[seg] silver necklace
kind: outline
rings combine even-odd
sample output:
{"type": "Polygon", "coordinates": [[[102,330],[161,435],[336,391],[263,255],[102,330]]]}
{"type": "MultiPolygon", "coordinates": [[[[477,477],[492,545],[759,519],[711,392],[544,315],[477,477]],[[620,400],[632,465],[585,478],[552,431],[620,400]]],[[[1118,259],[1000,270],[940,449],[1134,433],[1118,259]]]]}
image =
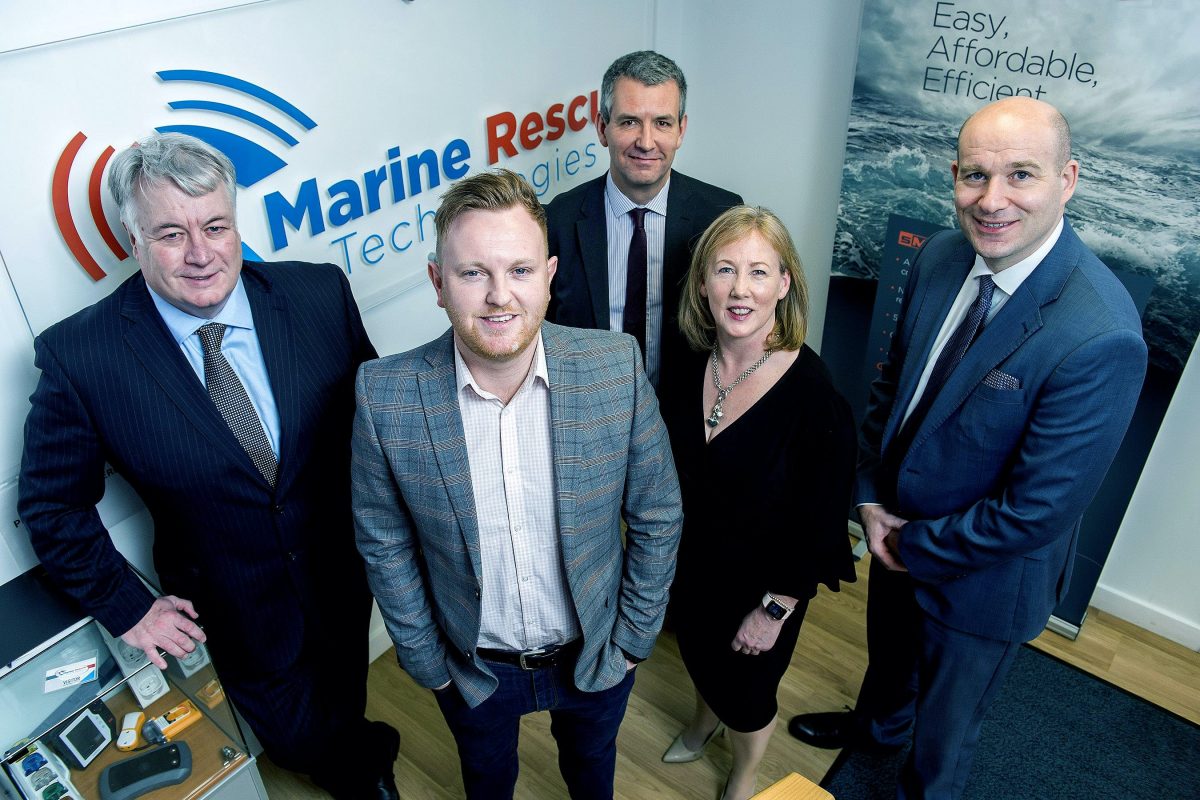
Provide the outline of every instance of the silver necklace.
{"type": "Polygon", "coordinates": [[[711,357],[713,383],[717,390],[716,399],[711,412],[706,421],[710,427],[715,428],[720,422],[723,415],[723,402],[735,388],[766,362],[771,354],[770,350],[766,351],[763,356],[739,375],[728,387],[724,387],[720,379],[718,362],[719,346],[713,349],[711,357]]]}

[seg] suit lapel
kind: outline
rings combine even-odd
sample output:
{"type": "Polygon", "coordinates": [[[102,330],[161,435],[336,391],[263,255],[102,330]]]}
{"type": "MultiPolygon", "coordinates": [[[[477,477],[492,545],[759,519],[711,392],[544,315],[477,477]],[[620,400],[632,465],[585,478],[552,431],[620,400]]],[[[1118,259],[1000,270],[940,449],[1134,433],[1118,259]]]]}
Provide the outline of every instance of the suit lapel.
{"type": "Polygon", "coordinates": [[[572,406],[581,398],[586,397],[586,392],[573,391],[579,382],[575,361],[567,356],[563,334],[559,327],[545,322],[541,329],[545,351],[550,388],[551,423],[556,506],[560,536],[564,549],[564,561],[570,562],[568,549],[573,541],[571,534],[575,531],[575,488],[581,485],[577,467],[583,460],[580,448],[581,440],[577,433],[577,426],[567,423],[579,420],[578,410],[572,406]]]}
{"type": "Polygon", "coordinates": [[[931,267],[938,273],[930,276],[924,295],[914,299],[917,305],[909,309],[908,314],[916,314],[912,337],[907,349],[897,388],[897,400],[894,404],[885,441],[889,441],[898,430],[904,414],[911,402],[937,336],[974,261],[974,252],[967,243],[948,262],[931,267]]]}
{"type": "Polygon", "coordinates": [[[266,483],[223,419],[157,311],[140,275],[136,275],[122,286],[121,314],[124,321],[124,340],[145,369],[188,421],[203,433],[213,446],[222,451],[231,462],[242,464],[247,472],[266,483]]]}
{"type": "MultiPolygon", "coordinates": [[[[677,306],[682,283],[688,271],[690,254],[689,241],[692,235],[691,194],[686,177],[672,170],[667,202],[667,213],[664,246],[663,304],[666,309],[673,309],[677,306]]],[[[665,315],[664,324],[672,315],[665,315]]]]}
{"type": "Polygon", "coordinates": [[[985,327],[935,399],[914,444],[928,436],[957,410],[988,373],[1006,359],[1043,326],[1042,307],[1056,300],[1077,262],[1082,245],[1068,223],[1064,220],[1064,227],[1058,242],[985,327]]]}
{"type": "Polygon", "coordinates": [[[272,290],[270,280],[247,264],[241,273],[255,324],[255,330],[264,359],[270,383],[279,415],[280,433],[279,452],[279,467],[276,489],[282,494],[296,475],[296,466],[304,461],[298,452],[297,421],[300,417],[299,366],[286,296],[272,290]]]}
{"type": "Polygon", "coordinates": [[[581,215],[576,227],[583,267],[592,303],[595,327],[607,330],[609,321],[609,308],[606,213],[604,203],[605,177],[594,181],[581,206],[581,215]]]}
{"type": "Polygon", "coordinates": [[[463,425],[457,397],[452,329],[448,331],[430,346],[424,357],[431,368],[418,376],[419,393],[432,448],[449,498],[451,519],[456,519],[477,578],[482,576],[478,523],[463,425]]]}

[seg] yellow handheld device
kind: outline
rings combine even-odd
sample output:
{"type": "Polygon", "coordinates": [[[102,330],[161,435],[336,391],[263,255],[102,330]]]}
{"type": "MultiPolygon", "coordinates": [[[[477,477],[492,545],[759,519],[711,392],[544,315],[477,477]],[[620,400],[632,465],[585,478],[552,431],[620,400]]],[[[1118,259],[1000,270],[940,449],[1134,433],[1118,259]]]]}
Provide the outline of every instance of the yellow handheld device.
{"type": "Polygon", "coordinates": [[[203,715],[191,700],[185,700],[153,720],[168,740],[176,738],[180,733],[199,719],[203,715]]]}

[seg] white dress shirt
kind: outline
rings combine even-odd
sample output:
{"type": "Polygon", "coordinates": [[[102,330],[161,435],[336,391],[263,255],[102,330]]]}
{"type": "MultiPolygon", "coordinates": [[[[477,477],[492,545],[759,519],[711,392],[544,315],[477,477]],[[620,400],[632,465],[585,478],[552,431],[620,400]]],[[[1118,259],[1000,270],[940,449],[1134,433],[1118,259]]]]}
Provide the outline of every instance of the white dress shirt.
{"type": "MultiPolygon", "coordinates": [[[[663,320],[664,276],[664,257],[667,202],[670,178],[656,196],[644,206],[648,211],[643,220],[647,241],[646,359],[645,364],[648,380],[657,387],[658,381],[663,320]]],[[[608,263],[609,319],[610,330],[622,331],[626,293],[629,251],[634,229],[634,223],[629,211],[640,206],[624,195],[615,184],[610,171],[606,180],[605,200],[608,263]]]]}
{"type": "Polygon", "coordinates": [[[481,627],[477,647],[517,652],[570,642],[582,634],[568,589],[557,525],[550,411],[550,386],[540,331],[533,362],[524,382],[508,404],[478,386],[456,346],[455,355],[457,390],[466,443],[480,540],[482,575],[481,627]]]}

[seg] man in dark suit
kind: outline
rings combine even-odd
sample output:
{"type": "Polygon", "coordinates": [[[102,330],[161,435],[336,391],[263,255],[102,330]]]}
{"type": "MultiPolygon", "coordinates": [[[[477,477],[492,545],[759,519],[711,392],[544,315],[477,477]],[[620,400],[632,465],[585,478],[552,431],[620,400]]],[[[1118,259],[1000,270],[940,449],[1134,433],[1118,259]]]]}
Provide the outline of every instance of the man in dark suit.
{"type": "Polygon", "coordinates": [[[359,371],[353,443],[353,498],[358,544],[400,663],[418,684],[432,690],[457,744],[468,798],[511,798],[518,774],[518,734],[522,715],[547,710],[570,797],[612,800],[617,733],[633,683],[635,663],[650,655],[663,618],[683,519],[678,484],[664,425],[632,338],[618,333],[574,329],[543,323],[556,259],[547,256],[544,213],[532,188],[517,174],[504,170],[465,178],[448,190],[437,213],[438,250],[428,274],[453,326],[443,336],[412,351],[365,364],[359,371]]]}
{"type": "Polygon", "coordinates": [[[742,202],[740,196],[673,171],[670,166],[686,132],[686,81],[676,62],[650,50],[623,55],[608,68],[602,80],[600,116],[595,120],[600,141],[610,152],[610,171],[555,198],[547,208],[550,255],[559,259],[547,320],[569,326],[623,331],[634,336],[641,347],[648,377],[655,388],[670,385],[662,376],[677,364],[687,347],[676,323],[682,281],[688,269],[692,244],[721,212],[742,202]]]}
{"type": "Polygon", "coordinates": [[[899,797],[954,798],[963,791],[984,716],[1021,644],[1038,635],[1067,586],[1081,519],[1117,451],[1132,414],[1145,373],[1146,351],[1135,306],[1118,280],[1082,243],[1064,217],[1065,205],[1075,190],[1079,166],[1071,157],[1068,123],[1053,106],[1027,98],[1008,98],[984,107],[963,123],[952,168],[959,231],[932,236],[914,260],[892,349],[871,393],[858,476],[857,500],[872,557],[867,621],[869,665],[854,712],[799,715],[788,726],[793,735],[817,746],[902,746],[911,731],[913,744],[898,786],[899,797]]]}
{"type": "Polygon", "coordinates": [[[141,270],[100,301],[46,330],[36,339],[36,362],[42,372],[26,425],[18,507],[39,558],[53,577],[108,629],[164,667],[158,648],[180,658],[207,639],[229,694],[277,765],[304,772],[339,798],[396,798],[393,768],[400,737],[390,726],[364,720],[370,603],[363,566],[354,548],[349,493],[349,449],[355,369],[375,354],[344,275],[333,265],[243,263],[236,220],[234,167],[225,156],[190,136],[155,135],[114,158],[108,180],[141,270]],[[117,550],[97,513],[107,463],[130,482],[154,517],[154,561],[166,596],[155,599],[117,550]],[[348,746],[365,756],[348,776],[336,759],[348,746]]]}

